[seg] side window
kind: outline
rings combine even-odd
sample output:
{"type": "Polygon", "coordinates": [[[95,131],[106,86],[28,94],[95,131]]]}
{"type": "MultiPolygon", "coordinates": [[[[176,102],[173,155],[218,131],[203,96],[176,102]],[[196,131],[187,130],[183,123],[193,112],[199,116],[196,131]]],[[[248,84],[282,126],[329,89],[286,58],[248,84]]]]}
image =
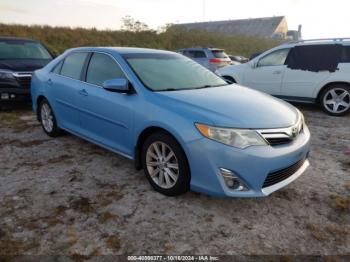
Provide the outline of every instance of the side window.
{"type": "Polygon", "coordinates": [[[341,63],[350,63],[350,46],[343,46],[342,50],[341,59],[341,63]]]}
{"type": "Polygon", "coordinates": [[[125,76],[118,64],[109,56],[104,54],[98,53],[94,53],[90,61],[89,66],[87,72],[86,81],[89,83],[97,85],[102,86],[105,81],[117,78],[125,78],[125,76]]]}
{"type": "Polygon", "coordinates": [[[184,55],[190,58],[194,58],[193,51],[184,51],[183,54],[184,55]]]}
{"type": "Polygon", "coordinates": [[[206,56],[206,54],[202,51],[195,51],[193,52],[194,58],[205,58],[206,56]]]}
{"type": "Polygon", "coordinates": [[[52,71],[52,73],[59,74],[60,74],[61,69],[63,62],[64,61],[60,61],[54,68],[52,71]]]}
{"type": "Polygon", "coordinates": [[[61,75],[69,77],[75,79],[80,80],[83,67],[88,54],[89,53],[84,53],[80,52],[78,53],[74,53],[70,55],[67,56],[64,61],[63,64],[61,71],[61,75]]]}
{"type": "Polygon", "coordinates": [[[258,67],[271,66],[273,66],[284,65],[290,49],[282,49],[273,52],[267,55],[260,59],[258,63],[258,67]]]}

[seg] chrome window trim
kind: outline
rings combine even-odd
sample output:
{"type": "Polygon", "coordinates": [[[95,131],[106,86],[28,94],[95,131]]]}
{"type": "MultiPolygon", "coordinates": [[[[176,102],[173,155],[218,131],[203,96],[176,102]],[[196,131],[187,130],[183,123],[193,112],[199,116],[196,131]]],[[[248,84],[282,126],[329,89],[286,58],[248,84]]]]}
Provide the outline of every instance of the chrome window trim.
{"type": "MultiPolygon", "coordinates": [[[[110,54],[106,52],[100,51],[92,51],[80,50],[76,50],[78,51],[73,51],[68,54],[54,66],[52,67],[54,68],[69,55],[73,54],[74,53],[99,53],[107,55],[111,57],[116,63],[118,65],[128,81],[134,86],[134,84],[131,80],[130,82],[130,78],[126,72],[117,60],[110,54]]],[[[103,89],[103,87],[98,85],[93,84],[85,81],[83,81],[59,74],[55,73],[51,70],[50,73],[61,77],[66,78],[77,81],[83,83],[87,84],[103,89]]],[[[136,95],[137,93],[137,92],[134,88],[135,92],[136,95]]]]}

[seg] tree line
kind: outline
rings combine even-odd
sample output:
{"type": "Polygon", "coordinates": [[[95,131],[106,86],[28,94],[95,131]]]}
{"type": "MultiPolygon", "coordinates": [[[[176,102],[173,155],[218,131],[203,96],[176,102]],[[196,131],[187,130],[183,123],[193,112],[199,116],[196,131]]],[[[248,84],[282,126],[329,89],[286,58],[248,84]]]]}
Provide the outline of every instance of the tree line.
{"type": "Polygon", "coordinates": [[[234,55],[242,55],[248,57],[254,53],[269,49],[281,43],[280,41],[264,38],[257,38],[245,36],[229,36],[222,33],[218,33],[195,30],[187,30],[181,27],[171,25],[167,25],[157,30],[150,29],[147,25],[128,16],[122,19],[123,24],[120,30],[103,30],[78,28],[42,26],[37,25],[31,26],[12,24],[0,24],[0,36],[12,36],[30,38],[42,42],[56,55],[69,48],[85,46],[106,46],[137,47],[161,49],[174,51],[181,48],[194,47],[215,47],[225,49],[226,53],[234,55]]]}

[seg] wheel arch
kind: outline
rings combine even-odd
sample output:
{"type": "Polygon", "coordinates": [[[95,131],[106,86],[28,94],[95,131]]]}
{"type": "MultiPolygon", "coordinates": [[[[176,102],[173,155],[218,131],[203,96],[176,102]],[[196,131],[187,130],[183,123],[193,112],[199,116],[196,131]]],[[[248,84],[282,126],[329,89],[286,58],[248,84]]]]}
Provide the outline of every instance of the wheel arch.
{"type": "Polygon", "coordinates": [[[41,102],[45,99],[47,98],[43,95],[39,95],[36,100],[36,104],[35,106],[37,118],[38,121],[40,121],[40,116],[39,107],[41,102]]]}
{"type": "Polygon", "coordinates": [[[186,158],[188,164],[189,164],[187,155],[184,149],[182,144],[177,137],[177,136],[168,130],[162,127],[154,125],[147,127],[140,132],[140,133],[137,140],[134,151],[134,160],[135,168],[138,170],[142,169],[141,157],[142,147],[143,144],[147,138],[148,137],[152,134],[158,132],[163,132],[172,137],[180,146],[186,158]]]}
{"type": "Polygon", "coordinates": [[[323,86],[318,92],[316,98],[316,103],[320,103],[321,95],[325,89],[333,85],[339,84],[343,84],[348,86],[349,88],[350,86],[350,82],[342,81],[332,81],[334,82],[330,82],[324,85],[323,86]]]}

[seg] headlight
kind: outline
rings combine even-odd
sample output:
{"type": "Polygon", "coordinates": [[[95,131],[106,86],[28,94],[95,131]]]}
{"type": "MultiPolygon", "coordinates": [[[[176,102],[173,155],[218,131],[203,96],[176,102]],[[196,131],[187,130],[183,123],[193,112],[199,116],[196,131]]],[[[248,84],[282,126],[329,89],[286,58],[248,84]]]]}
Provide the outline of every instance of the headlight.
{"type": "Polygon", "coordinates": [[[13,73],[10,71],[4,70],[0,70],[0,79],[14,79],[13,73]]]}
{"type": "Polygon", "coordinates": [[[267,143],[256,131],[247,129],[238,129],[224,128],[214,127],[196,123],[195,125],[196,127],[202,135],[208,138],[227,145],[243,149],[251,146],[258,146],[267,145],[267,143]]]}

